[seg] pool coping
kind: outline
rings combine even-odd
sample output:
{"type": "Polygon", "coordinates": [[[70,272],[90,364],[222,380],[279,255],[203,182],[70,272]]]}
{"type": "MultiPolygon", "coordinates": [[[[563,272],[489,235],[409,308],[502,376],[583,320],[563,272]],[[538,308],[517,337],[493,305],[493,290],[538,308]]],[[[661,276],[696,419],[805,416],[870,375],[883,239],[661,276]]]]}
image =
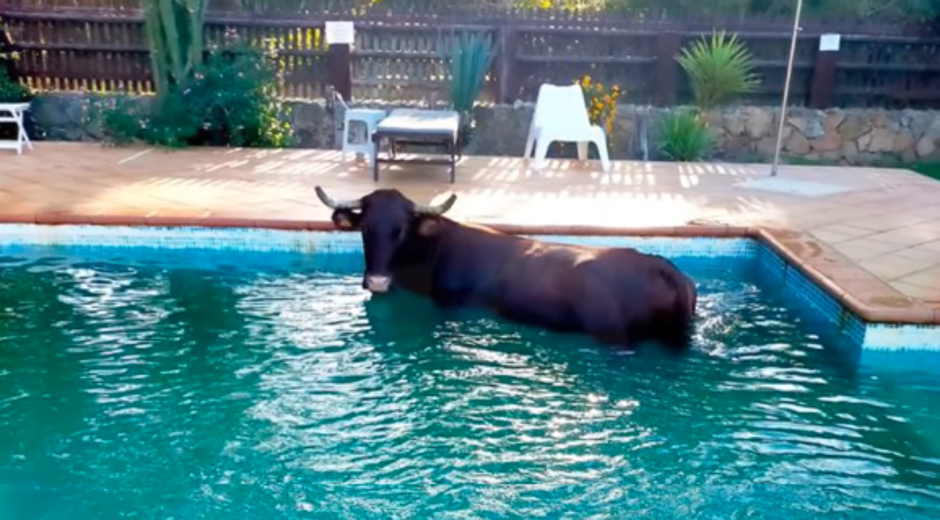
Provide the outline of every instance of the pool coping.
{"type": "MultiPolygon", "coordinates": [[[[721,224],[641,227],[627,227],[532,225],[492,222],[479,223],[500,232],[517,235],[562,235],[691,238],[747,238],[756,240],[769,247],[791,266],[797,269],[830,296],[862,320],[870,324],[901,325],[940,325],[940,307],[933,308],[899,294],[898,298],[883,298],[876,304],[867,303],[852,292],[852,285],[844,286],[823,271],[852,266],[852,262],[840,259],[840,255],[815,242],[801,244],[797,242],[804,234],[800,231],[786,228],[752,227],[721,224]],[[803,256],[807,244],[811,254],[803,256]]],[[[195,216],[143,215],[86,215],[69,212],[48,212],[35,214],[0,214],[0,224],[73,225],[125,226],[142,227],[191,227],[267,229],[289,231],[337,231],[332,222],[323,220],[258,219],[234,217],[195,216]]],[[[870,285],[875,286],[884,283],[870,275],[870,285]]],[[[852,282],[865,281],[863,276],[855,278],[852,282]]]]}

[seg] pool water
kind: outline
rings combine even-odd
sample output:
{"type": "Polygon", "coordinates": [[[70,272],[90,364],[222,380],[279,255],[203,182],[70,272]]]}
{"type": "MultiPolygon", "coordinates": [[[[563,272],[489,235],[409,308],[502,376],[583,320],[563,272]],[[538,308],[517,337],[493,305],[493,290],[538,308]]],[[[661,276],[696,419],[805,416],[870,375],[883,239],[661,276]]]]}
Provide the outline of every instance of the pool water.
{"type": "Polygon", "coordinates": [[[372,298],[360,289],[358,256],[298,257],[287,255],[128,255],[104,251],[73,256],[13,255],[0,259],[0,518],[7,520],[390,518],[815,518],[824,514],[842,518],[936,518],[940,513],[940,380],[929,362],[889,365],[865,362],[815,319],[763,285],[752,260],[678,261],[701,284],[701,312],[693,352],[677,358],[650,349],[631,356],[575,336],[553,334],[500,321],[481,311],[442,312],[418,297],[400,294],[372,298]]]}

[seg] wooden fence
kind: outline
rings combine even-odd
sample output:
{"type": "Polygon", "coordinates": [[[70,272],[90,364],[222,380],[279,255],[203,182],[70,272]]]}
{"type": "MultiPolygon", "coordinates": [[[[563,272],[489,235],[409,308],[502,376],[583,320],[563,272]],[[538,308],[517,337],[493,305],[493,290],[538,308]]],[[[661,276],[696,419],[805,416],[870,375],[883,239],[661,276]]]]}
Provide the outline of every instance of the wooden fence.
{"type": "MultiPolygon", "coordinates": [[[[763,83],[748,102],[778,104],[782,92],[790,35],[786,20],[712,22],[612,17],[547,15],[480,10],[442,15],[386,13],[319,13],[248,12],[233,4],[209,12],[205,37],[211,45],[234,33],[250,42],[276,41],[285,77],[283,94],[292,97],[320,97],[326,84],[342,80],[343,68],[328,67],[328,50],[323,38],[324,23],[331,19],[355,19],[357,31],[349,68],[353,97],[360,101],[411,102],[447,101],[446,54],[459,30],[476,30],[492,35],[498,53],[484,98],[505,103],[533,100],[541,82],[569,83],[585,74],[627,90],[626,102],[666,105],[689,100],[689,85],[674,59],[681,46],[717,28],[736,32],[753,54],[763,83]]],[[[149,92],[153,89],[138,0],[96,0],[101,4],[91,10],[85,0],[0,0],[0,17],[19,57],[14,66],[21,80],[37,90],[149,92]]],[[[807,23],[800,34],[791,95],[794,104],[818,106],[940,107],[940,37],[897,26],[876,28],[807,23]],[[841,32],[841,47],[836,53],[818,51],[821,33],[841,32]]]]}

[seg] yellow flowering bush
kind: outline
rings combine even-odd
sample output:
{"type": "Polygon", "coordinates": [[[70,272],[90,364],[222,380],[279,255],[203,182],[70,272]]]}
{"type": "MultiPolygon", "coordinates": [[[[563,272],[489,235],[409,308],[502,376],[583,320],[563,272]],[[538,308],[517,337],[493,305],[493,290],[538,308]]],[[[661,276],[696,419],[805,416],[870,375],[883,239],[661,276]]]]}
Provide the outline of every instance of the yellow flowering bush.
{"type": "Polygon", "coordinates": [[[615,85],[608,87],[598,82],[593,82],[590,75],[585,75],[579,80],[575,80],[575,83],[580,85],[583,90],[590,120],[592,124],[601,125],[605,130],[607,134],[611,134],[613,130],[613,124],[617,109],[617,101],[623,94],[619,86],[615,85]]]}

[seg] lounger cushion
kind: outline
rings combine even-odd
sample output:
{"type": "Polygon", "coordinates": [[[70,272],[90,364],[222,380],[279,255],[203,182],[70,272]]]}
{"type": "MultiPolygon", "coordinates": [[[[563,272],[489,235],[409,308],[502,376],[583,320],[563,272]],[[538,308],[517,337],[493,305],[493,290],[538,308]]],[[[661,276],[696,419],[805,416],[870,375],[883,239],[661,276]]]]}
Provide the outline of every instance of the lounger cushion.
{"type": "Polygon", "coordinates": [[[400,109],[395,109],[377,125],[376,130],[377,134],[392,134],[396,136],[435,137],[457,139],[460,123],[460,117],[456,111],[446,110],[400,109]]]}

